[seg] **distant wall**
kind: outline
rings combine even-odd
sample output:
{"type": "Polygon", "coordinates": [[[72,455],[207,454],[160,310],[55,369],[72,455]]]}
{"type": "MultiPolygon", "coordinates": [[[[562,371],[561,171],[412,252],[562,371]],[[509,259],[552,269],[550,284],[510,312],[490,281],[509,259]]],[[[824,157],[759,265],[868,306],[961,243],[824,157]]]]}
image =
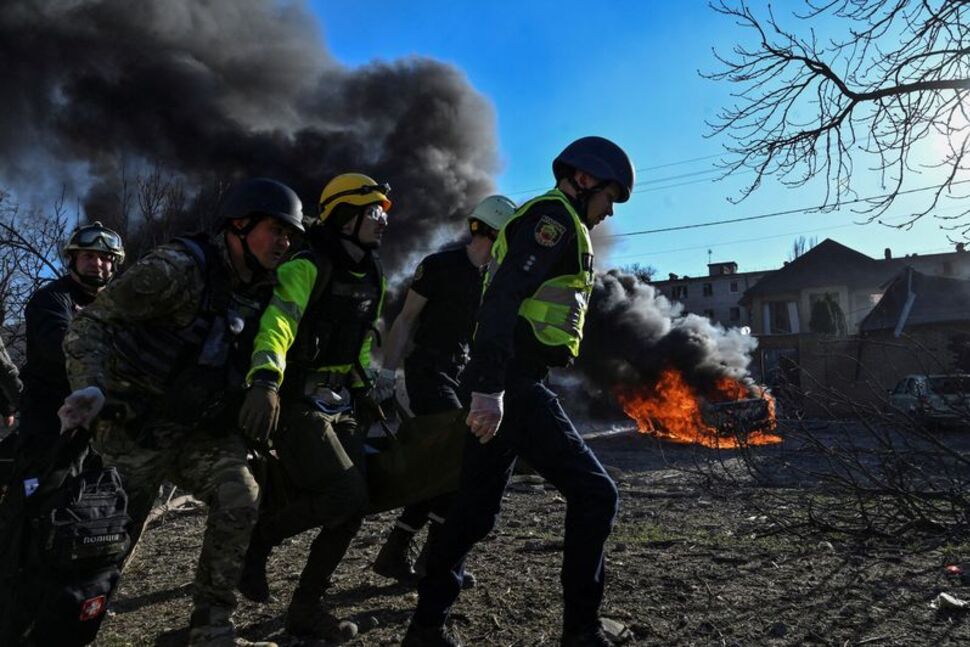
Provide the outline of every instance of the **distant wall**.
{"type": "Polygon", "coordinates": [[[970,322],[955,324],[910,327],[898,339],[889,331],[860,336],[837,338],[810,334],[771,336],[759,339],[755,371],[758,378],[772,387],[810,417],[842,416],[850,414],[854,405],[880,405],[886,401],[887,392],[905,375],[962,372],[970,372],[970,322]]]}

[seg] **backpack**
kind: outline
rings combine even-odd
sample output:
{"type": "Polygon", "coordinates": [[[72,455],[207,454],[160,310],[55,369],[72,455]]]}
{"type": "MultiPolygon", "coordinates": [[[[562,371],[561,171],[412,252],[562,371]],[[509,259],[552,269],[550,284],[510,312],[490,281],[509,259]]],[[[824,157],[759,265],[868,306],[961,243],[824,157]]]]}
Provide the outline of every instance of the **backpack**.
{"type": "Polygon", "coordinates": [[[121,567],[130,547],[127,499],[120,477],[115,469],[102,467],[99,457],[89,454],[87,433],[78,432],[72,437],[61,437],[52,465],[37,479],[20,480],[21,474],[17,474],[8,485],[5,498],[0,505],[0,645],[85,645],[94,641],[111,597],[118,585],[121,567]]]}

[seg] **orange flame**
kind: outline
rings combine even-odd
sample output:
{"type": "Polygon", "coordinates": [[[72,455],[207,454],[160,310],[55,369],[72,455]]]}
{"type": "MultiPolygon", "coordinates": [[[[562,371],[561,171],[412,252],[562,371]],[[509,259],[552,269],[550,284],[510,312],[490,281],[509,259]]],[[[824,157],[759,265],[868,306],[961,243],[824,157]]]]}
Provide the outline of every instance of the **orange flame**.
{"type": "Polygon", "coordinates": [[[735,434],[727,435],[706,421],[702,412],[703,402],[718,403],[753,398],[749,387],[731,378],[721,378],[714,387],[714,392],[703,397],[686,383],[681,373],[675,369],[667,368],[653,388],[638,391],[618,390],[616,395],[626,414],[635,421],[640,432],[681,444],[697,444],[714,448],[733,448],[743,445],[763,445],[781,442],[781,437],[768,433],[776,429],[774,398],[761,388],[755,396],[767,400],[769,419],[766,429],[751,431],[745,435],[735,434]]]}

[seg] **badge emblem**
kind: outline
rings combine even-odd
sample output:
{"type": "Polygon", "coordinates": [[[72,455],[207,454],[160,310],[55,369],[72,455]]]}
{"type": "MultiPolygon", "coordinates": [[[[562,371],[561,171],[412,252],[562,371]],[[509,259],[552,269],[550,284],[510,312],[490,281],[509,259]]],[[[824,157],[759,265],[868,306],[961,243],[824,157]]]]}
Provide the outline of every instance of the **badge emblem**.
{"type": "Polygon", "coordinates": [[[548,216],[542,216],[535,229],[535,239],[538,244],[545,247],[552,247],[558,244],[566,230],[565,226],[548,216]]]}

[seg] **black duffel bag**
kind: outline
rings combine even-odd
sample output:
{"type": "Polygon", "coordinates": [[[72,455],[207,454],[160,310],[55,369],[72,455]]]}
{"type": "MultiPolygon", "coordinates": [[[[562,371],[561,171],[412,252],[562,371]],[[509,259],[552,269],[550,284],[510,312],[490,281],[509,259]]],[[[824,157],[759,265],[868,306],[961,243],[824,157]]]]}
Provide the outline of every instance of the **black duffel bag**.
{"type": "Polygon", "coordinates": [[[52,466],[36,479],[22,479],[17,474],[10,484],[0,512],[0,645],[85,645],[94,641],[120,577],[120,570],[130,545],[127,499],[120,477],[115,469],[102,467],[99,457],[89,454],[86,433],[81,432],[59,444],[52,466]]]}
{"type": "Polygon", "coordinates": [[[467,429],[464,422],[467,412],[462,409],[442,413],[412,417],[401,414],[398,431],[377,439],[368,439],[368,444],[377,452],[368,454],[366,471],[371,513],[381,512],[428,500],[457,490],[461,468],[462,455],[467,429]]]}

